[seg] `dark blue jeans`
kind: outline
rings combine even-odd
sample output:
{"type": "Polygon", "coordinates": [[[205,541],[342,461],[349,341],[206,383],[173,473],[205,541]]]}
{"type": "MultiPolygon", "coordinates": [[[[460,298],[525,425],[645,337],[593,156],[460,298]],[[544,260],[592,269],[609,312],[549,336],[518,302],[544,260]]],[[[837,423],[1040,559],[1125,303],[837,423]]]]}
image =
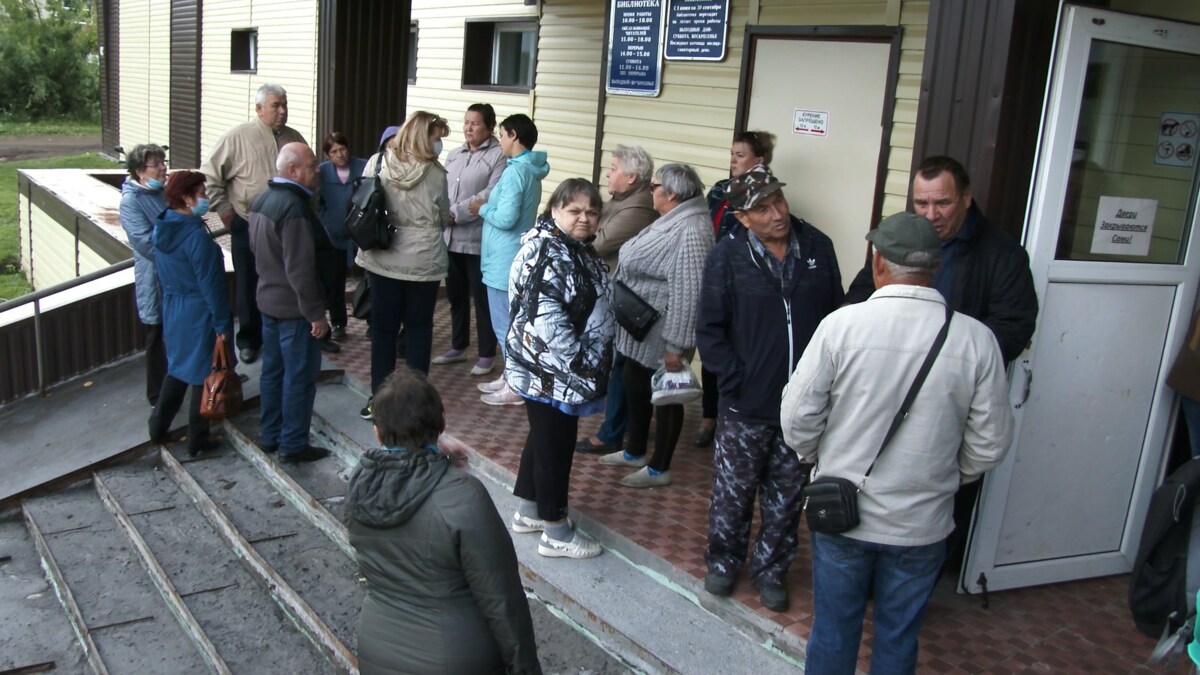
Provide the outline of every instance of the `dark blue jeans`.
{"type": "Polygon", "coordinates": [[[605,419],[596,436],[606,444],[616,447],[622,447],[628,424],[628,412],[623,381],[623,373],[625,357],[614,349],[614,357],[612,369],[608,383],[605,415],[605,419]]]}
{"type": "Polygon", "coordinates": [[[406,365],[411,369],[428,374],[431,358],[434,314],[439,281],[413,281],[399,280],[368,272],[371,280],[373,340],[371,346],[371,386],[373,394],[395,369],[397,356],[397,337],[403,325],[405,338],[404,351],[406,365]]]}
{"type": "Polygon", "coordinates": [[[264,445],[278,445],[280,455],[299,453],[307,446],[316,390],[315,382],[320,370],[321,356],[319,342],[311,336],[311,323],[306,319],[277,319],[264,314],[262,318],[262,368],[260,378],[261,416],[261,437],[264,445]]]}
{"type": "Polygon", "coordinates": [[[806,672],[816,675],[851,675],[855,672],[867,600],[874,597],[874,632],[870,671],[872,675],[913,674],[916,668],[919,635],[926,609],[946,554],[945,540],[925,546],[899,546],[869,543],[842,536],[814,533],[812,537],[814,620],[806,650],[806,672]]]}

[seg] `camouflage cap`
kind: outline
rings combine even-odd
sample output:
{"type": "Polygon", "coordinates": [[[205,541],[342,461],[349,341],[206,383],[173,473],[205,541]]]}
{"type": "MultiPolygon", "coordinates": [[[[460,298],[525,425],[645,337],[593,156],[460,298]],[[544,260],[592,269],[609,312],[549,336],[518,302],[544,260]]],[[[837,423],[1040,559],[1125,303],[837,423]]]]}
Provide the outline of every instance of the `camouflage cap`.
{"type": "Polygon", "coordinates": [[[888,260],[896,264],[912,267],[935,268],[940,263],[942,255],[941,242],[933,225],[928,219],[916,214],[905,212],[899,212],[884,219],[877,228],[867,233],[866,239],[888,260]],[[919,253],[926,255],[912,255],[919,253]]]}
{"type": "Polygon", "coordinates": [[[731,181],[727,193],[730,208],[736,211],[745,211],[753,208],[765,197],[779,190],[786,185],[778,180],[765,165],[759,164],[731,181]]]}

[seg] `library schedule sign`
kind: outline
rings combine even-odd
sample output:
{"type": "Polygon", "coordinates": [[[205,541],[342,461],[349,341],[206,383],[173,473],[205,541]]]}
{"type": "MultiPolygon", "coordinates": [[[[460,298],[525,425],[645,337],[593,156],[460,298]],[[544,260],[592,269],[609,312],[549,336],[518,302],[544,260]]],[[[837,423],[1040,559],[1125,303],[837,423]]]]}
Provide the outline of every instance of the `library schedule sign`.
{"type": "Polygon", "coordinates": [[[664,0],[613,0],[606,82],[606,93],[641,96],[656,96],[661,92],[664,21],[664,0]]]}
{"type": "Polygon", "coordinates": [[[728,25],[729,0],[670,0],[667,22],[665,44],[665,59],[670,60],[721,61],[726,57],[728,25]]]}

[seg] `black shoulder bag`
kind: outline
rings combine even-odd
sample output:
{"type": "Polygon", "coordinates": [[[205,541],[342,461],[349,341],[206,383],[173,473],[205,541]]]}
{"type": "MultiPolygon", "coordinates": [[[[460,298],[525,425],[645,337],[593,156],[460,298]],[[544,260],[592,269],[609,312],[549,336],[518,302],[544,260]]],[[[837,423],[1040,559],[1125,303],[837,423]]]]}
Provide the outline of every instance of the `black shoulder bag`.
{"type": "Polygon", "coordinates": [[[953,311],[947,304],[945,322],[937,336],[898,411],[894,417],[879,450],[860,483],[856,485],[848,479],[822,475],[805,486],[802,492],[804,509],[809,530],[825,534],[839,534],[857,527],[860,521],[857,500],[858,494],[881,454],[906,416],[946,339],[953,311]]]}
{"type": "Polygon", "coordinates": [[[629,333],[636,341],[641,342],[648,334],[655,323],[660,317],[659,312],[620,280],[615,280],[612,284],[612,309],[617,323],[629,333]]]}
{"type": "Polygon", "coordinates": [[[370,177],[359,177],[353,181],[353,191],[346,220],[346,228],[355,244],[362,250],[386,249],[390,246],[394,229],[390,222],[385,192],[379,175],[386,150],[381,149],[375,167],[375,174],[370,177]]]}

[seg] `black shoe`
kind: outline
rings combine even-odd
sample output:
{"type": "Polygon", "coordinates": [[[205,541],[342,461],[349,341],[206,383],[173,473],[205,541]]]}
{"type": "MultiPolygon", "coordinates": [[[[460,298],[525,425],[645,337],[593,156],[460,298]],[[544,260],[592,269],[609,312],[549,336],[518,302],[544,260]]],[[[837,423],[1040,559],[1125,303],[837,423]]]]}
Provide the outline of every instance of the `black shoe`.
{"type": "Polygon", "coordinates": [[[607,444],[595,445],[590,441],[590,437],[585,437],[578,441],[575,447],[576,452],[587,454],[609,454],[620,450],[620,447],[607,444]]]}
{"type": "Polygon", "coordinates": [[[365,420],[369,421],[373,419],[373,411],[372,409],[373,397],[367,401],[367,405],[360,410],[360,417],[365,420]]]}
{"type": "Polygon", "coordinates": [[[711,427],[701,426],[697,431],[693,439],[694,445],[696,447],[706,447],[712,444],[715,433],[715,427],[711,427]]]}
{"type": "Polygon", "coordinates": [[[259,348],[249,347],[244,347],[239,350],[239,362],[246,364],[250,364],[256,361],[259,356],[259,348]]]}
{"type": "Polygon", "coordinates": [[[712,595],[720,597],[727,597],[731,595],[736,579],[736,577],[709,572],[705,577],[704,586],[706,592],[712,595]]]}
{"type": "Polygon", "coordinates": [[[345,326],[334,326],[331,331],[330,337],[334,340],[341,341],[345,339],[347,334],[345,326]]]}
{"type": "Polygon", "coordinates": [[[321,351],[328,353],[340,353],[341,349],[338,344],[327,338],[327,339],[318,340],[321,351]]]}
{"type": "Polygon", "coordinates": [[[293,464],[317,461],[330,455],[330,450],[316,446],[308,445],[301,451],[294,453],[280,453],[277,458],[283,462],[293,464]]]}
{"type": "Polygon", "coordinates": [[[279,445],[277,444],[263,444],[259,446],[262,452],[269,454],[273,454],[278,451],[279,445]]]}
{"type": "Polygon", "coordinates": [[[220,446],[220,442],[210,439],[206,439],[194,445],[189,444],[188,449],[188,453],[190,457],[195,457],[203,453],[215,451],[220,446]]]}
{"type": "Polygon", "coordinates": [[[782,584],[765,584],[760,589],[760,600],[762,605],[768,609],[777,612],[785,612],[790,608],[790,604],[788,592],[782,584]]]}

